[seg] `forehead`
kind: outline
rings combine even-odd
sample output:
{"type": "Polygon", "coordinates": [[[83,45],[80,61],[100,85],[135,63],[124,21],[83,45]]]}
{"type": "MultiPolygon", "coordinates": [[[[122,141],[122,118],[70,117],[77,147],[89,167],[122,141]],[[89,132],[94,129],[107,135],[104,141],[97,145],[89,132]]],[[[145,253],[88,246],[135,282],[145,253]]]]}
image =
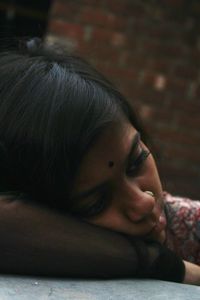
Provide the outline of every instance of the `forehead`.
{"type": "Polygon", "coordinates": [[[128,154],[134,137],[136,133],[135,128],[127,121],[122,121],[111,125],[103,132],[97,140],[95,144],[92,146],[84,157],[81,164],[77,175],[75,181],[74,188],[76,192],[81,192],[107,180],[112,176],[116,169],[123,164],[128,154]],[[112,168],[108,165],[111,160],[114,164],[112,168]]]}

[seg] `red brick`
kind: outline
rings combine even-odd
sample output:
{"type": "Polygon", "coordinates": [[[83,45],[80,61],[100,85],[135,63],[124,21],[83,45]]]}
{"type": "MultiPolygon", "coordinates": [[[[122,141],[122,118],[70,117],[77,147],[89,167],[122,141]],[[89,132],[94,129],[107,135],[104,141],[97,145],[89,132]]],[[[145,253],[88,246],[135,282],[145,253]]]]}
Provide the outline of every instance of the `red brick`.
{"type": "Polygon", "coordinates": [[[190,114],[182,112],[178,113],[180,114],[177,113],[177,124],[180,126],[184,126],[190,129],[191,130],[195,131],[199,131],[200,126],[200,122],[199,111],[195,112],[197,113],[190,114]]]}
{"type": "Polygon", "coordinates": [[[80,54],[84,54],[84,56],[88,57],[89,61],[92,57],[92,59],[98,62],[98,61],[102,62],[101,61],[107,62],[107,64],[111,64],[118,65],[119,62],[120,52],[115,50],[113,47],[111,47],[103,45],[99,45],[99,43],[80,43],[78,50],[79,50],[80,54]]]}
{"type": "Polygon", "coordinates": [[[200,146],[198,147],[172,147],[172,145],[169,146],[171,147],[167,147],[166,150],[166,159],[170,159],[175,156],[176,160],[186,160],[189,162],[200,163],[200,154],[199,156],[200,150],[200,146]]]}
{"type": "Polygon", "coordinates": [[[191,199],[199,199],[200,189],[198,186],[198,184],[193,180],[186,180],[185,182],[172,179],[170,177],[166,179],[165,190],[170,191],[170,193],[176,195],[185,197],[189,197],[191,199]]]}
{"type": "Polygon", "coordinates": [[[181,111],[186,114],[192,114],[198,112],[196,111],[200,111],[200,105],[199,101],[195,101],[195,99],[188,101],[188,98],[186,94],[184,98],[183,96],[181,99],[181,101],[175,96],[171,95],[168,102],[168,106],[170,111],[172,110],[176,113],[181,111]]]}
{"type": "Polygon", "coordinates": [[[191,62],[191,63],[195,63],[196,65],[200,66],[200,50],[197,48],[192,48],[194,49],[190,49],[189,55],[191,62]]]}
{"type": "Polygon", "coordinates": [[[140,18],[145,16],[146,14],[146,9],[144,4],[140,1],[136,2],[137,1],[123,0],[106,0],[105,7],[110,11],[118,15],[123,16],[134,18],[140,18]]]}
{"type": "Polygon", "coordinates": [[[144,87],[144,85],[146,85],[152,87],[154,83],[155,79],[155,73],[151,72],[152,71],[143,70],[143,74],[140,81],[144,87]]]}
{"type": "Polygon", "coordinates": [[[171,60],[165,57],[166,58],[162,57],[164,58],[156,58],[158,57],[151,59],[149,62],[149,66],[148,66],[151,70],[161,73],[169,73],[169,72],[171,69],[171,64],[173,64],[173,62],[171,62],[171,60]]]}
{"type": "Polygon", "coordinates": [[[162,125],[162,130],[168,127],[168,130],[172,130],[175,126],[175,117],[169,110],[165,108],[165,104],[161,97],[160,102],[160,108],[157,107],[154,112],[153,120],[155,121],[156,119],[156,123],[160,124],[159,125],[159,128],[161,128],[161,123],[162,125]]]}
{"type": "Polygon", "coordinates": [[[145,21],[145,18],[140,18],[142,19],[130,19],[130,23],[129,30],[130,38],[133,38],[132,34],[134,34],[136,37],[147,36],[147,33],[146,35],[149,25],[147,21],[145,21]]]}
{"type": "Polygon", "coordinates": [[[195,199],[199,200],[200,188],[198,184],[199,177],[193,176],[192,177],[188,176],[185,178],[179,178],[179,173],[181,173],[181,171],[178,173],[176,177],[174,176],[173,175],[173,169],[170,175],[169,173],[167,177],[163,176],[163,180],[164,184],[163,185],[165,190],[166,190],[175,195],[186,197],[188,197],[195,200],[195,199]]]}
{"type": "Polygon", "coordinates": [[[101,45],[103,43],[110,45],[112,45],[115,47],[120,47],[125,45],[126,43],[126,36],[125,36],[119,32],[110,30],[108,30],[101,28],[96,27],[94,28],[93,28],[91,40],[92,42],[97,43],[101,45]]]}
{"type": "MultiPolygon", "coordinates": [[[[172,180],[172,178],[177,178],[182,181],[183,179],[188,180],[189,177],[193,176],[198,176],[199,174],[198,170],[190,169],[185,169],[187,170],[186,172],[182,172],[182,169],[183,165],[179,163],[180,164],[175,164],[173,161],[173,156],[171,160],[170,161],[169,159],[167,164],[165,164],[165,159],[159,163],[159,171],[166,177],[170,176],[172,180]]],[[[186,167],[186,164],[185,165],[186,167]]]]}
{"type": "Polygon", "coordinates": [[[122,80],[128,81],[131,82],[133,81],[134,83],[137,79],[137,72],[136,72],[132,69],[124,69],[114,65],[109,65],[102,62],[98,62],[96,65],[96,68],[101,72],[109,79],[114,82],[114,84],[119,88],[117,89],[121,90],[122,84],[122,80]]]}
{"type": "Polygon", "coordinates": [[[194,16],[200,16],[200,3],[196,2],[192,2],[194,3],[191,3],[191,12],[192,12],[194,16]]]}
{"type": "Polygon", "coordinates": [[[162,44],[156,40],[147,39],[143,41],[141,47],[143,53],[148,53],[150,55],[157,55],[161,53],[162,51],[162,44]]]}
{"type": "Polygon", "coordinates": [[[177,27],[177,23],[175,26],[175,23],[169,22],[166,19],[166,21],[161,23],[160,26],[157,26],[157,24],[154,24],[150,26],[149,27],[147,22],[146,29],[147,37],[154,38],[165,41],[167,40],[172,42],[175,43],[177,42],[177,38],[179,38],[179,40],[182,36],[184,31],[184,27],[182,28],[177,27]]]}
{"type": "Polygon", "coordinates": [[[174,7],[180,7],[180,8],[184,6],[185,2],[184,0],[162,0],[162,2],[169,6],[174,7]]]}
{"type": "Polygon", "coordinates": [[[81,6],[75,5],[77,4],[67,2],[59,1],[54,1],[51,10],[51,19],[52,17],[55,18],[60,17],[70,19],[75,19],[77,15],[81,8],[81,6]]]}
{"type": "Polygon", "coordinates": [[[168,93],[174,97],[177,97],[177,101],[181,101],[182,97],[185,98],[188,92],[190,83],[189,81],[185,79],[181,79],[174,77],[170,76],[169,78],[168,76],[168,89],[167,93],[168,93]]]}
{"type": "Polygon", "coordinates": [[[112,48],[106,47],[108,48],[98,47],[98,50],[95,51],[95,57],[98,57],[96,58],[100,60],[98,61],[105,61],[107,60],[109,64],[111,64],[118,65],[119,61],[119,53],[112,48]]]}
{"type": "Polygon", "coordinates": [[[195,66],[187,65],[178,65],[173,67],[173,72],[175,76],[179,77],[188,78],[192,80],[196,79],[198,75],[199,71],[195,66]]]}
{"type": "Polygon", "coordinates": [[[155,57],[177,58],[179,59],[182,58],[184,59],[185,57],[185,48],[184,46],[180,44],[180,45],[173,44],[169,45],[165,43],[164,43],[160,40],[155,40],[147,39],[149,40],[144,40],[142,46],[144,53],[148,53],[148,55],[151,55],[155,57]]]}
{"type": "Polygon", "coordinates": [[[102,43],[110,43],[113,33],[113,31],[99,28],[95,27],[93,30],[92,36],[92,40],[93,42],[102,43]]]}
{"type": "MultiPolygon", "coordinates": [[[[163,95],[163,92],[158,91],[153,88],[144,85],[139,88],[137,95],[137,96],[140,100],[150,104],[156,108],[155,115],[156,113],[156,117],[160,112],[160,108],[163,109],[165,108],[167,104],[165,104],[166,98],[164,93],[163,95]]],[[[166,110],[165,111],[166,113],[166,110]]],[[[164,118],[164,115],[163,116],[164,118]]]]}
{"type": "Polygon", "coordinates": [[[74,23],[71,23],[60,20],[51,20],[49,24],[49,29],[52,33],[67,37],[73,38],[79,40],[83,39],[84,35],[84,30],[82,26],[78,24],[74,23]]]}
{"type": "Polygon", "coordinates": [[[112,28],[119,30],[124,30],[126,26],[126,19],[119,16],[117,16],[112,13],[108,12],[105,10],[98,8],[85,7],[81,12],[79,19],[81,23],[82,22],[89,24],[99,25],[103,27],[112,28]]]}
{"type": "Polygon", "coordinates": [[[99,7],[104,7],[105,6],[103,1],[97,0],[81,0],[81,4],[84,6],[85,5],[99,7]]]}
{"type": "Polygon", "coordinates": [[[138,80],[139,74],[136,69],[135,72],[136,76],[134,80],[128,81],[124,82],[126,81],[121,80],[121,91],[130,101],[132,105],[133,103],[133,108],[137,107],[135,106],[141,104],[142,100],[140,97],[140,88],[138,88],[138,80]]]}
{"type": "Polygon", "coordinates": [[[94,54],[92,50],[92,48],[90,44],[90,43],[83,41],[85,40],[80,40],[78,45],[76,51],[78,54],[86,59],[87,59],[94,56],[94,54]]]}
{"type": "Polygon", "coordinates": [[[200,136],[198,136],[194,134],[192,134],[192,132],[189,134],[183,130],[184,131],[182,131],[178,129],[162,128],[162,130],[159,130],[155,133],[156,137],[164,141],[166,144],[181,145],[185,146],[183,145],[193,146],[200,145],[200,136]]]}
{"type": "Polygon", "coordinates": [[[106,0],[106,6],[108,10],[121,15],[122,16],[130,15],[133,11],[133,10],[129,8],[131,8],[131,4],[130,0],[106,0]]]}
{"type": "Polygon", "coordinates": [[[125,35],[125,34],[118,32],[114,32],[111,39],[111,45],[115,46],[116,47],[124,47],[126,44],[127,39],[125,35]]]}
{"type": "Polygon", "coordinates": [[[196,87],[194,92],[194,96],[198,99],[199,102],[200,92],[200,86],[197,82],[196,87]]]}

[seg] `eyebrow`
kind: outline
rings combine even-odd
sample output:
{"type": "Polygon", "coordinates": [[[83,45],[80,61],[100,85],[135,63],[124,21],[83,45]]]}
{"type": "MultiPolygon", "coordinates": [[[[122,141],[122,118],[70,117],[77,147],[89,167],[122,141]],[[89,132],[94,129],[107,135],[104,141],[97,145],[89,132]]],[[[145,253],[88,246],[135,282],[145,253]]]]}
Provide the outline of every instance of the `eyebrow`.
{"type": "MultiPolygon", "coordinates": [[[[73,201],[75,199],[77,200],[81,198],[85,198],[102,191],[106,187],[108,182],[107,181],[103,181],[105,182],[98,184],[92,188],[86,191],[84,191],[73,197],[73,201]]],[[[128,155],[125,161],[126,166],[129,161],[130,161],[134,151],[140,141],[141,137],[139,132],[137,132],[134,137],[132,141],[132,144],[128,155]]]]}

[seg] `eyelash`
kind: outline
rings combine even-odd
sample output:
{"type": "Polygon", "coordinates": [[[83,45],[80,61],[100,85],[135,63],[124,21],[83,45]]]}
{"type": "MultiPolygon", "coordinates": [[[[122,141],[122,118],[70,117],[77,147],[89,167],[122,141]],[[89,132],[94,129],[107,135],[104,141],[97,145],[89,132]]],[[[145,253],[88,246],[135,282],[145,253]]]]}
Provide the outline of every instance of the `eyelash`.
{"type": "Polygon", "coordinates": [[[100,199],[94,204],[86,210],[85,209],[84,216],[85,217],[90,217],[95,216],[99,214],[103,211],[104,211],[104,210],[106,206],[105,201],[106,203],[106,200],[103,195],[101,199],[100,199]]]}
{"type": "Polygon", "coordinates": [[[139,155],[130,162],[128,167],[126,173],[128,176],[136,176],[140,169],[143,165],[148,156],[149,156],[150,152],[150,151],[145,150],[139,145],[141,148],[142,149],[139,155]]]}
{"type": "Polygon", "coordinates": [[[75,214],[81,216],[83,218],[87,218],[95,216],[101,213],[105,209],[108,204],[108,198],[109,198],[107,189],[103,189],[99,196],[97,201],[91,205],[89,205],[83,208],[77,213],[75,214]]]}

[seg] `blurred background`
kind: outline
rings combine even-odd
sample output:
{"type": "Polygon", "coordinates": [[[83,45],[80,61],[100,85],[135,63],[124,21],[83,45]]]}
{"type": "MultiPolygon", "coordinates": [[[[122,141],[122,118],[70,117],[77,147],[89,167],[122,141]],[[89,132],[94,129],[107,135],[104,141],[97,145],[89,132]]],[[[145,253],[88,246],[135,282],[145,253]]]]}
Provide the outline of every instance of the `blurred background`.
{"type": "Polygon", "coordinates": [[[0,0],[0,33],[1,37],[37,36],[43,38],[48,44],[58,43],[69,51],[77,53],[83,56],[114,82],[129,100],[140,116],[147,132],[151,137],[156,153],[156,158],[164,189],[174,194],[200,199],[200,67],[200,0],[66,0],[0,0]]]}

